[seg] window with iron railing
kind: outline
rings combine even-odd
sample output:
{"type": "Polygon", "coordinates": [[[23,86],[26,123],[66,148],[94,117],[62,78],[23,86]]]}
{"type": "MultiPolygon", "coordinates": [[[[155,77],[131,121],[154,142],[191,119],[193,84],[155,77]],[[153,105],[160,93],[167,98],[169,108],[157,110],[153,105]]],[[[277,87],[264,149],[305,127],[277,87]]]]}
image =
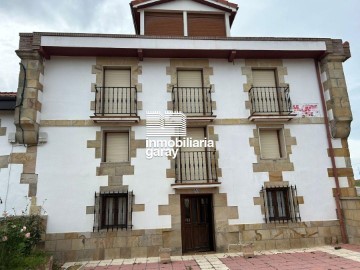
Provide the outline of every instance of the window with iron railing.
{"type": "Polygon", "coordinates": [[[279,87],[278,82],[277,76],[277,72],[276,68],[268,68],[264,69],[253,69],[252,72],[253,85],[249,92],[249,99],[251,103],[251,115],[259,115],[290,114],[292,111],[292,106],[288,87],[279,87]]]}
{"type": "Polygon", "coordinates": [[[292,113],[292,105],[289,93],[289,87],[252,87],[249,92],[249,99],[251,103],[251,115],[260,114],[265,114],[269,115],[274,114],[288,114],[292,113]]]}
{"type": "Polygon", "coordinates": [[[173,87],[172,94],[173,110],[180,111],[189,116],[213,116],[212,104],[211,91],[211,87],[173,87]]]}
{"type": "Polygon", "coordinates": [[[95,86],[95,116],[137,116],[137,91],[136,87],[101,87],[95,86]]]}
{"type": "MultiPolygon", "coordinates": [[[[181,183],[185,184],[194,183],[206,183],[217,182],[218,178],[217,171],[217,158],[216,150],[211,147],[207,147],[203,145],[199,145],[196,147],[186,147],[180,148],[175,161],[175,177],[176,183],[181,183]]],[[[187,128],[187,137],[199,141],[204,140],[206,136],[206,128],[187,128]]]]}
{"type": "Polygon", "coordinates": [[[182,151],[180,150],[176,158],[175,163],[175,183],[184,183],[207,182],[217,182],[218,180],[217,169],[216,150],[190,151],[182,151]]]}
{"type": "Polygon", "coordinates": [[[137,91],[136,87],[131,87],[131,69],[122,67],[105,67],[104,70],[103,85],[101,86],[95,85],[95,115],[98,116],[137,116],[137,91]]]}
{"type": "Polygon", "coordinates": [[[203,80],[203,70],[177,70],[177,86],[174,86],[172,90],[172,96],[173,110],[182,112],[188,116],[212,116],[213,113],[212,110],[211,87],[205,87],[203,80]]]}
{"type": "Polygon", "coordinates": [[[297,198],[297,191],[296,186],[288,186],[284,187],[262,187],[261,192],[263,199],[264,204],[264,208],[265,222],[277,222],[281,223],[290,222],[300,222],[301,220],[298,201],[297,198]]]}
{"type": "Polygon", "coordinates": [[[132,228],[132,212],[133,192],[103,192],[99,194],[95,193],[94,221],[93,231],[107,230],[130,229],[132,228]]]}

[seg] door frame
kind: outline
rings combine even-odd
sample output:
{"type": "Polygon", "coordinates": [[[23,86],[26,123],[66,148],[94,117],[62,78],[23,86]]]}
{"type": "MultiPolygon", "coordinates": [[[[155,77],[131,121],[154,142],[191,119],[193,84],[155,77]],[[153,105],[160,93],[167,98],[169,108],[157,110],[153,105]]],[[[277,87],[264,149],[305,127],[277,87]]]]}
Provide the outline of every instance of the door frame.
{"type": "Polygon", "coordinates": [[[199,194],[180,194],[180,208],[181,230],[181,234],[182,252],[183,254],[195,252],[203,252],[201,251],[187,251],[183,248],[185,247],[184,242],[186,238],[184,236],[184,224],[185,220],[183,216],[184,214],[184,203],[183,205],[184,198],[199,197],[207,197],[209,200],[210,210],[210,214],[211,214],[209,226],[210,226],[209,231],[209,238],[210,242],[209,245],[209,249],[208,251],[216,251],[215,232],[215,220],[213,200],[213,194],[209,193],[201,193],[199,194]]]}

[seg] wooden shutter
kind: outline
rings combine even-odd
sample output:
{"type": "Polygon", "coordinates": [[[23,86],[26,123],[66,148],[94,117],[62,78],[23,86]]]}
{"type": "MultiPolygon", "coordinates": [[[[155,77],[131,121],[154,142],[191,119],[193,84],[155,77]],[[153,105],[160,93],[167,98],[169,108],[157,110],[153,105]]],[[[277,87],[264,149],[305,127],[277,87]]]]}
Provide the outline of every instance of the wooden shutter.
{"type": "Polygon", "coordinates": [[[262,158],[265,158],[269,159],[273,158],[276,159],[281,157],[281,151],[279,143],[279,139],[278,130],[271,130],[263,129],[259,131],[260,135],[260,146],[261,154],[262,158]]]}
{"type": "Polygon", "coordinates": [[[149,12],[145,12],[145,35],[169,36],[184,36],[183,13],[171,13],[149,12]]]}
{"type": "Polygon", "coordinates": [[[104,86],[107,87],[130,87],[131,82],[130,81],[130,70],[125,69],[121,70],[123,69],[116,70],[118,69],[106,69],[105,71],[104,86]]]}
{"type": "Polygon", "coordinates": [[[109,132],[107,133],[106,134],[106,147],[105,151],[106,155],[105,160],[107,162],[125,162],[129,161],[129,134],[126,132],[109,132]]]}
{"type": "Polygon", "coordinates": [[[202,36],[211,37],[215,36],[222,37],[226,37],[225,19],[224,14],[200,14],[188,13],[188,36],[202,36]]]}
{"type": "Polygon", "coordinates": [[[253,86],[256,87],[276,87],[275,72],[274,70],[254,70],[252,71],[253,79],[253,86]]]}

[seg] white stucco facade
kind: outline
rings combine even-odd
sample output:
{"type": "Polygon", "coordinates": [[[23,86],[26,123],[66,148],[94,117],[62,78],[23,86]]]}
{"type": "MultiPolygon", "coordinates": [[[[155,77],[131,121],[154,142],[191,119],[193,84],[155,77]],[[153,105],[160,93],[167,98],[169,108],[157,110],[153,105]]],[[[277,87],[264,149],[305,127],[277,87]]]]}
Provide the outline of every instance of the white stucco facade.
{"type": "MultiPolygon", "coordinates": [[[[102,130],[102,126],[96,124],[91,126],[55,126],[41,127],[40,131],[48,134],[48,142],[38,146],[36,168],[38,176],[37,201],[42,203],[48,217],[47,233],[90,232],[93,226],[93,215],[85,213],[86,207],[94,204],[94,193],[107,184],[107,176],[96,176],[96,167],[100,166],[101,158],[95,158],[95,150],[87,147],[87,140],[95,140],[96,133],[102,130]]],[[[327,170],[331,165],[327,152],[326,132],[324,124],[312,124],[294,123],[290,122],[284,125],[296,139],[297,144],[293,146],[290,160],[294,165],[294,171],[284,172],[284,180],[297,187],[299,196],[303,196],[305,203],[300,205],[301,219],[305,221],[332,220],[336,219],[335,204],[332,194],[334,183],[327,175],[327,170]]],[[[227,194],[228,206],[237,206],[239,218],[230,220],[229,224],[251,224],[264,222],[259,205],[254,205],[253,198],[259,196],[259,191],[268,178],[266,172],[253,173],[253,163],[257,162],[253,147],[248,144],[256,125],[250,122],[246,124],[214,124],[215,133],[220,137],[215,146],[219,153],[219,166],[222,170],[221,185],[218,192],[227,194]]],[[[93,113],[90,109],[90,103],[94,98],[94,94],[91,90],[91,84],[95,82],[95,76],[92,72],[92,67],[96,62],[96,58],[52,57],[45,65],[41,120],[89,120],[93,113]]],[[[158,207],[169,203],[169,194],[174,194],[175,190],[171,186],[175,179],[166,178],[166,169],[170,169],[170,159],[158,157],[148,160],[145,155],[145,149],[138,149],[135,157],[130,160],[134,168],[134,175],[124,175],[123,182],[135,195],[135,203],[144,205],[144,211],[133,212],[133,229],[171,228],[171,215],[159,215],[158,207]]],[[[248,119],[250,111],[244,107],[248,96],[242,87],[246,82],[246,78],[241,71],[245,64],[245,60],[237,60],[231,63],[225,60],[210,60],[208,65],[214,69],[209,81],[214,87],[213,99],[216,103],[215,119],[248,119]]],[[[145,119],[145,112],[154,110],[163,111],[167,110],[167,102],[171,100],[171,94],[165,90],[170,82],[170,76],[166,74],[166,68],[170,63],[169,59],[145,59],[140,63],[142,72],[138,79],[143,91],[138,94],[138,100],[143,102],[143,108],[139,112],[140,119],[145,119]]],[[[291,99],[294,104],[312,103],[321,104],[313,59],[298,60],[285,59],[282,65],[288,69],[284,81],[289,84],[291,99]]],[[[7,207],[23,208],[23,203],[17,198],[26,196],[28,186],[19,184],[21,165],[12,164],[9,178],[9,168],[1,169],[1,185],[6,186],[9,181],[8,202],[7,207]]],[[[2,155],[26,150],[21,146],[12,146],[7,140],[7,135],[0,138],[2,155]]],[[[144,125],[130,127],[137,140],[146,139],[146,129],[144,125]]],[[[14,132],[13,115],[2,115],[2,126],[8,126],[8,132],[14,132]]],[[[107,125],[107,129],[117,130],[117,126],[107,125]]],[[[340,166],[345,162],[342,158],[336,158],[340,166]]],[[[5,189],[1,189],[1,199],[6,196],[5,189]]],[[[345,179],[341,184],[346,186],[345,179]]]]}
{"type": "MultiPolygon", "coordinates": [[[[27,185],[20,184],[20,178],[22,171],[23,165],[17,164],[8,164],[6,168],[0,168],[0,197],[2,202],[0,205],[0,212],[1,214],[5,211],[10,214],[14,214],[18,215],[27,210],[30,203],[28,196],[28,189],[27,185]]],[[[6,127],[6,133],[4,136],[0,136],[0,155],[8,159],[11,153],[22,153],[26,152],[26,148],[22,145],[15,144],[11,144],[8,142],[9,134],[15,132],[14,119],[14,115],[12,111],[0,111],[1,127],[6,127]]]]}

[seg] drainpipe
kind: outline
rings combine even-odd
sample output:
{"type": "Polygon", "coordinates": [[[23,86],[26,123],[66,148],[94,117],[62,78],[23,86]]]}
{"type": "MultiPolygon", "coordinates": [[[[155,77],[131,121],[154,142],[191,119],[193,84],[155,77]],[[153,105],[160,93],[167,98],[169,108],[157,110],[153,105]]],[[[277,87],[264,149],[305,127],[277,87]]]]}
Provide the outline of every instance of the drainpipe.
{"type": "Polygon", "coordinates": [[[19,124],[19,128],[21,129],[22,135],[22,141],[24,146],[26,147],[24,136],[24,130],[22,126],[21,119],[21,115],[24,98],[24,96],[26,84],[27,77],[26,76],[26,69],[23,63],[19,62],[21,63],[19,63],[23,71],[24,75],[24,80],[22,88],[22,90],[20,98],[21,98],[19,104],[16,105],[15,108],[19,108],[19,114],[18,118],[19,124]]]}
{"type": "Polygon", "coordinates": [[[342,243],[348,243],[348,239],[345,224],[342,210],[340,200],[340,190],[339,179],[335,160],[333,147],[329,124],[329,121],[327,113],[325,99],[324,95],[324,91],[321,80],[319,62],[314,58],[314,62],[317,75],[317,79],[320,93],[323,112],[325,123],[325,127],[326,131],[329,151],[332,167],[333,174],[335,181],[336,188],[335,191],[336,213],[340,223],[340,227],[342,239],[342,243]]]}

